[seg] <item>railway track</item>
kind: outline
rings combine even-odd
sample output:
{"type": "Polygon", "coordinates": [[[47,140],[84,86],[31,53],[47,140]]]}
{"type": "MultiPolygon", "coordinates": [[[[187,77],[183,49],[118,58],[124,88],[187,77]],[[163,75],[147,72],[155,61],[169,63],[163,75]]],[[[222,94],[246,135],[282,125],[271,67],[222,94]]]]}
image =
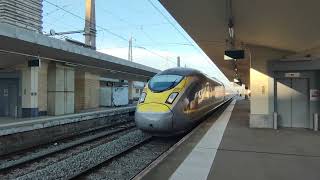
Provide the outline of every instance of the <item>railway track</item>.
{"type": "Polygon", "coordinates": [[[194,129],[186,137],[164,138],[154,137],[139,130],[135,126],[133,122],[122,122],[96,129],[96,132],[89,131],[84,133],[77,140],[69,141],[61,146],[54,147],[44,152],[39,152],[17,159],[4,163],[0,158],[0,179],[131,179],[140,174],[160,158],[185,139],[196,130],[199,126],[194,129]]]}
{"type": "MultiPolygon", "coordinates": [[[[17,176],[36,170],[35,168],[39,164],[38,161],[42,162],[49,158],[47,164],[52,163],[51,159],[57,154],[62,154],[66,151],[71,151],[82,146],[85,146],[81,149],[88,149],[93,148],[97,146],[102,143],[105,143],[114,139],[130,131],[135,128],[135,124],[131,120],[127,121],[119,122],[89,130],[73,137],[62,140],[58,144],[56,143],[39,147],[35,147],[27,150],[27,152],[21,152],[13,154],[10,154],[0,159],[0,179],[9,179],[17,177],[13,174],[16,174],[17,176]]],[[[77,154],[76,152],[71,155],[77,154]]],[[[78,152],[82,152],[79,149],[78,152]]]]}
{"type": "Polygon", "coordinates": [[[44,146],[29,149],[27,152],[8,155],[0,159],[0,179],[91,179],[130,179],[146,167],[153,161],[172,146],[177,140],[173,139],[157,138],[142,132],[136,128],[134,123],[130,120],[120,122],[89,130],[73,137],[63,140],[60,142],[44,146]]]}
{"type": "Polygon", "coordinates": [[[91,168],[86,171],[80,172],[76,175],[70,179],[102,179],[106,180],[111,179],[109,180],[118,179],[131,179],[149,165],[156,159],[165,152],[176,143],[179,138],[172,139],[168,139],[152,137],[147,139],[139,144],[138,142],[135,146],[129,147],[125,150],[119,153],[113,157],[105,161],[95,165],[91,168]]]}
{"type": "Polygon", "coordinates": [[[109,164],[110,163],[114,160],[121,157],[126,155],[133,151],[139,147],[142,146],[152,140],[154,138],[151,136],[147,136],[140,141],[135,143],[130,146],[129,146],[114,154],[108,158],[95,164],[91,165],[84,169],[78,172],[71,176],[67,177],[67,179],[85,179],[91,175],[91,176],[99,169],[103,167],[103,165],[109,164]]]}
{"type": "Polygon", "coordinates": [[[87,148],[82,152],[73,154],[67,151],[59,152],[65,154],[63,158],[48,159],[48,157],[43,157],[39,159],[39,162],[34,162],[27,165],[34,167],[31,169],[24,171],[26,167],[19,168],[9,172],[9,174],[0,175],[0,179],[81,179],[130,179],[146,167],[154,160],[171,147],[177,140],[167,139],[153,137],[140,131],[140,130],[135,129],[117,136],[108,141],[93,147],[87,148]],[[39,166],[44,161],[47,161],[46,166],[39,166]],[[34,168],[38,166],[40,168],[34,168]]]}
{"type": "Polygon", "coordinates": [[[111,159],[125,151],[129,148],[131,148],[146,141],[151,138],[151,136],[141,132],[140,130],[135,129],[112,138],[96,146],[80,147],[84,150],[77,153],[73,153],[66,151],[62,153],[57,153],[63,156],[59,158],[55,157],[50,157],[53,159],[49,159],[47,156],[45,159],[41,158],[39,162],[35,162],[31,164],[28,164],[28,168],[23,167],[23,168],[12,171],[8,174],[0,176],[0,179],[70,179],[84,173],[102,163],[111,159]]]}

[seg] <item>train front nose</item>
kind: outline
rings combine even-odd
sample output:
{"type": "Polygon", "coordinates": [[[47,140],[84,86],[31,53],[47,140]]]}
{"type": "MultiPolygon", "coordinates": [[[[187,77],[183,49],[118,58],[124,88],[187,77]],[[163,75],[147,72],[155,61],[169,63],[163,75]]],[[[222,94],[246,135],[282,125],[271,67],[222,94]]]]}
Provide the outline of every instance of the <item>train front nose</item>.
{"type": "Polygon", "coordinates": [[[169,108],[165,105],[161,104],[145,104],[138,107],[136,112],[135,115],[135,121],[138,128],[145,131],[159,133],[164,133],[172,131],[173,125],[172,121],[173,115],[173,114],[169,108]]]}

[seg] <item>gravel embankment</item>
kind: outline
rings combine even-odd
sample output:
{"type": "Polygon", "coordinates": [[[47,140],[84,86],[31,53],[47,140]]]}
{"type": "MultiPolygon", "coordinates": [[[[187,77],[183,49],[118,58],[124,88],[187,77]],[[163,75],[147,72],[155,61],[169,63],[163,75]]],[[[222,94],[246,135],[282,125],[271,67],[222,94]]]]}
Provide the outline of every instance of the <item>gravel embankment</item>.
{"type": "Polygon", "coordinates": [[[126,123],[126,122],[130,123],[133,119],[134,118],[130,117],[129,118],[125,120],[121,120],[114,122],[110,122],[109,125],[104,125],[106,126],[105,128],[97,129],[98,130],[91,129],[78,135],[75,135],[68,138],[57,141],[53,143],[47,143],[49,144],[39,146],[35,148],[31,148],[23,151],[8,155],[7,155],[0,157],[0,168],[2,167],[1,165],[22,159],[25,159],[32,156],[36,156],[39,154],[41,154],[49,149],[55,149],[66,144],[68,144],[76,141],[85,137],[91,136],[100,132],[108,130],[113,130],[111,129],[117,128],[117,126],[109,128],[108,126],[112,126],[113,124],[120,123],[126,123]]]}
{"type": "Polygon", "coordinates": [[[0,179],[58,179],[64,179],[69,176],[80,170],[85,168],[94,163],[99,162],[105,159],[111,157],[115,153],[126,147],[127,147],[149,136],[143,134],[140,130],[136,130],[129,132],[125,132],[120,135],[118,134],[113,137],[106,138],[96,142],[90,143],[48,158],[38,161],[20,169],[17,169],[5,175],[0,175],[0,179]]]}
{"type": "Polygon", "coordinates": [[[159,156],[170,148],[177,140],[160,139],[156,139],[147,143],[140,147],[132,151],[124,156],[117,158],[110,163],[109,164],[105,164],[100,168],[96,170],[90,174],[85,176],[80,179],[94,179],[92,180],[101,179],[112,180],[117,179],[121,180],[126,179],[130,179],[140,172],[159,156]]]}

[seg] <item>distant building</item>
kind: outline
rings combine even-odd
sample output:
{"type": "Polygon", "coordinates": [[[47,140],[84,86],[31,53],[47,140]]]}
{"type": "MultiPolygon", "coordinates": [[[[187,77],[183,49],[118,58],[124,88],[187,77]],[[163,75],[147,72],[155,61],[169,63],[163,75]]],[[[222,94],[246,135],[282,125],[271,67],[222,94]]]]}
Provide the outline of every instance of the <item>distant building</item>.
{"type": "Polygon", "coordinates": [[[149,67],[127,61],[127,60],[101,53],[66,41],[62,41],[48,36],[42,33],[42,0],[0,0],[0,40],[1,44],[0,63],[0,117],[32,117],[49,115],[52,116],[76,113],[91,110],[95,110],[102,106],[120,106],[129,104],[129,94],[133,86],[129,88],[127,79],[145,81],[160,71],[149,67]],[[124,79],[122,81],[105,78],[110,76],[119,79],[124,79]],[[124,73],[113,73],[118,71],[124,73]]]}
{"type": "Polygon", "coordinates": [[[133,100],[137,100],[139,99],[141,94],[142,94],[145,84],[146,83],[142,82],[134,81],[133,83],[132,94],[133,100]]]}
{"type": "Polygon", "coordinates": [[[42,4],[42,0],[0,0],[0,23],[4,23],[16,26],[22,28],[37,32],[39,33],[42,32],[42,9],[43,5],[42,4]]]}
{"type": "Polygon", "coordinates": [[[119,95],[120,94],[116,94],[112,91],[115,89],[119,89],[118,90],[122,88],[127,89],[126,95],[122,95],[121,96],[125,98],[129,98],[127,95],[132,93],[132,99],[128,101],[130,101],[130,103],[138,101],[143,91],[145,84],[144,82],[134,81],[133,80],[132,87],[133,88],[129,88],[129,86],[128,81],[109,78],[100,77],[100,106],[113,106],[117,104],[113,101],[120,98],[114,97],[119,95]],[[131,91],[130,93],[128,92],[131,91]]]}
{"type": "Polygon", "coordinates": [[[239,84],[232,82],[232,84],[233,88],[237,91],[235,92],[240,96],[245,97],[246,93],[245,85],[243,84],[240,86],[239,84]]]}

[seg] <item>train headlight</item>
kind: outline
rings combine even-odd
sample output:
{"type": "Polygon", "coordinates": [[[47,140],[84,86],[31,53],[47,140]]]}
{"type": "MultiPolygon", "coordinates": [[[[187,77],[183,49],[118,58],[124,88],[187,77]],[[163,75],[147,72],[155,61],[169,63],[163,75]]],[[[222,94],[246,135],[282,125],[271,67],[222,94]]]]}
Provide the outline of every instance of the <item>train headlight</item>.
{"type": "Polygon", "coordinates": [[[140,97],[139,102],[139,103],[143,103],[145,100],[147,94],[144,92],[143,92],[140,97]]]}
{"type": "Polygon", "coordinates": [[[180,93],[174,92],[173,94],[172,92],[166,101],[166,103],[171,104],[172,104],[178,95],[180,93]]]}

